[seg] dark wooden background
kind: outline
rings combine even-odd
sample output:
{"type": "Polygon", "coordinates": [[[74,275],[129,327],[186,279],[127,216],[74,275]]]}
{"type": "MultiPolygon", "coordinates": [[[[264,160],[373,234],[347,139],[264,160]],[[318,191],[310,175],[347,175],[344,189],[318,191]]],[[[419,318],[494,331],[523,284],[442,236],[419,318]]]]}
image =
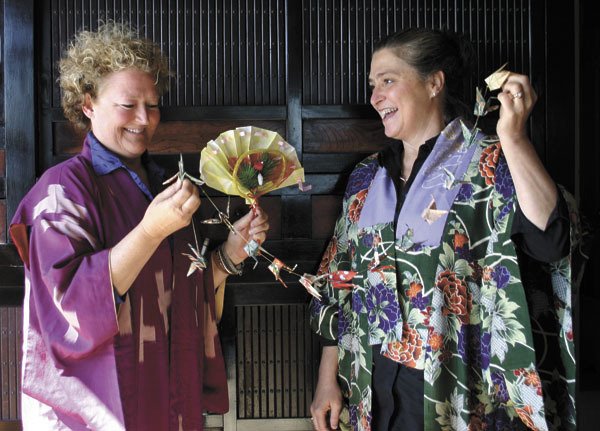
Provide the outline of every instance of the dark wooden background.
{"type": "MultiPolygon", "coordinates": [[[[534,145],[554,178],[577,196],[592,227],[598,221],[600,181],[594,170],[600,159],[597,143],[600,121],[597,102],[600,91],[597,53],[600,45],[589,1],[559,2],[536,0],[212,0],[201,1],[117,0],[0,0],[1,51],[0,100],[0,425],[16,424],[20,416],[18,404],[21,326],[22,270],[13,246],[7,242],[7,223],[23,195],[45,169],[79,150],[82,138],[66,124],[60,106],[56,63],[75,31],[96,28],[102,18],[131,22],[145,36],[158,42],[170,59],[175,75],[162,104],[162,119],[151,152],[172,172],[181,153],[188,171],[197,175],[199,154],[207,141],[236,126],[253,125],[278,131],[297,151],[313,190],[304,193],[292,187],[274,192],[260,200],[270,217],[272,227],[265,248],[300,272],[314,272],[338,212],[348,171],[361,158],[386,144],[379,121],[370,107],[367,80],[371,48],[376,39],[406,26],[444,27],[467,34],[473,42],[479,56],[472,87],[506,61],[511,69],[529,75],[540,97],[529,126],[534,145]]],[[[306,429],[318,360],[318,346],[306,325],[307,295],[294,277],[283,274],[289,289],[278,284],[262,262],[256,269],[229,281],[221,330],[227,357],[232,410],[222,418],[212,418],[212,427],[230,429],[306,429]]],[[[595,278],[599,271],[591,264],[579,295],[581,393],[600,389],[600,354],[591,319],[600,303],[595,278]]],[[[219,240],[226,235],[224,228],[202,225],[201,234],[219,240]]],[[[216,192],[208,191],[218,207],[224,210],[228,198],[216,192]]],[[[196,223],[216,212],[205,200],[196,223]]],[[[240,199],[231,200],[231,214],[241,214],[246,208],[240,199]]]]}

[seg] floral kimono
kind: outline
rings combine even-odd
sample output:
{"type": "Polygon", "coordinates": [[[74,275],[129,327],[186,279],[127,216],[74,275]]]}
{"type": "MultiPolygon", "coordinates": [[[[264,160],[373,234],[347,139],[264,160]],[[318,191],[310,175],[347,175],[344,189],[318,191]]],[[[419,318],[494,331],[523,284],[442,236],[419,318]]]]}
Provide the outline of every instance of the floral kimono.
{"type": "MultiPolygon", "coordinates": [[[[342,213],[321,264],[320,274],[346,270],[356,273],[350,288],[337,288],[333,282],[321,288],[322,300],[312,300],[310,311],[312,329],[326,339],[337,340],[339,355],[338,381],[349,404],[351,423],[355,430],[371,430],[373,345],[381,345],[381,354],[396,362],[424,371],[424,425],[426,430],[469,430],[510,428],[520,421],[532,430],[575,429],[575,358],[571,313],[571,274],[570,257],[545,266],[522,257],[510,237],[517,201],[515,190],[500,144],[468,129],[458,118],[445,128],[411,186],[398,218],[394,220],[395,190],[385,168],[379,166],[376,155],[365,158],[352,172],[344,197],[342,213]],[[528,276],[531,270],[537,271],[533,277],[528,276]]],[[[572,243],[578,238],[572,231],[572,243]]]]}

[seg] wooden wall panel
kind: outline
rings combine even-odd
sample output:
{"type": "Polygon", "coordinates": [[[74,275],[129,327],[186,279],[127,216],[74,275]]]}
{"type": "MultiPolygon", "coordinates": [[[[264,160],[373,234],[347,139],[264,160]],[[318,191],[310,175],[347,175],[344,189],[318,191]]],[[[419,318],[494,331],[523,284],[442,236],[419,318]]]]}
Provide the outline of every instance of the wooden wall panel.
{"type": "Polygon", "coordinates": [[[6,218],[11,218],[22,196],[34,182],[35,172],[35,124],[37,111],[35,102],[34,71],[33,0],[25,0],[17,2],[5,0],[0,5],[2,22],[0,63],[2,67],[2,112],[2,123],[0,130],[3,134],[1,149],[5,148],[5,190],[9,191],[6,195],[6,218]]]}
{"type": "Polygon", "coordinates": [[[482,78],[504,63],[509,62],[510,68],[527,74],[531,69],[529,35],[530,29],[529,2],[522,0],[457,0],[452,2],[435,0],[412,1],[398,0],[305,0],[304,6],[303,100],[305,104],[366,104],[369,98],[368,79],[370,56],[374,43],[386,35],[402,28],[411,27],[447,28],[467,35],[476,46],[477,56],[475,76],[482,78]]]}
{"type": "Polygon", "coordinates": [[[10,307],[0,306],[0,417],[0,421],[5,421],[16,420],[20,418],[20,380],[22,329],[22,307],[10,307]]]}
{"type": "MultiPolygon", "coordinates": [[[[0,244],[6,243],[8,239],[8,233],[7,235],[9,220],[7,220],[6,205],[6,200],[5,177],[6,173],[5,160],[5,150],[0,148],[0,244]]],[[[0,84],[0,93],[2,93],[1,88],[0,84]]]]}
{"type": "MultiPolygon", "coordinates": [[[[171,121],[161,123],[155,133],[150,150],[154,154],[173,154],[199,152],[205,147],[207,142],[218,137],[224,131],[248,125],[269,129],[275,131],[285,137],[285,123],[281,121],[273,121],[255,120],[250,123],[246,120],[211,120],[209,121],[171,121]]],[[[85,136],[85,132],[74,129],[69,123],[61,121],[53,123],[53,141],[55,145],[53,152],[55,156],[67,156],[77,154],[81,149],[81,145],[85,136]]]]}
{"type": "MultiPolygon", "coordinates": [[[[5,105],[4,76],[4,53],[0,51],[0,149],[5,149],[5,110],[4,103],[5,105]]],[[[0,0],[0,34],[3,34],[4,30],[4,0],[0,0]]],[[[4,164],[0,171],[2,174],[0,176],[4,176],[5,171],[4,164]]],[[[3,51],[3,44],[0,44],[0,47],[3,51]]],[[[3,159],[2,163],[4,163],[4,154],[2,157],[3,159]]]]}
{"type": "Polygon", "coordinates": [[[342,197],[335,195],[316,195],[312,197],[312,238],[319,239],[329,239],[331,236],[335,226],[335,224],[342,208],[342,197]]]}
{"type": "Polygon", "coordinates": [[[303,128],[304,144],[303,149],[305,153],[373,153],[383,148],[388,141],[383,134],[383,131],[380,120],[364,119],[308,119],[303,122],[303,128]]]}
{"type": "MultiPolygon", "coordinates": [[[[6,199],[0,199],[0,243],[5,244],[8,240],[8,225],[9,221],[7,220],[6,207],[6,199]]],[[[0,181],[0,185],[2,185],[3,181],[0,181]]]]}
{"type": "Polygon", "coordinates": [[[285,0],[219,0],[201,1],[179,0],[152,0],[141,2],[136,0],[84,2],[68,0],[53,0],[40,6],[51,19],[47,21],[51,43],[49,63],[43,67],[51,67],[49,84],[52,88],[51,107],[60,107],[60,93],[56,83],[57,71],[54,67],[75,33],[83,29],[97,29],[99,20],[111,20],[129,22],[139,29],[142,35],[159,43],[164,52],[169,56],[175,75],[171,81],[170,89],[163,101],[166,106],[278,105],[285,104],[285,0]]]}
{"type": "Polygon", "coordinates": [[[297,418],[310,416],[309,408],[315,382],[318,362],[315,358],[319,348],[318,341],[307,325],[306,317],[306,305],[291,305],[271,306],[236,306],[237,326],[236,342],[237,348],[237,418],[242,419],[283,418],[297,418]]]}

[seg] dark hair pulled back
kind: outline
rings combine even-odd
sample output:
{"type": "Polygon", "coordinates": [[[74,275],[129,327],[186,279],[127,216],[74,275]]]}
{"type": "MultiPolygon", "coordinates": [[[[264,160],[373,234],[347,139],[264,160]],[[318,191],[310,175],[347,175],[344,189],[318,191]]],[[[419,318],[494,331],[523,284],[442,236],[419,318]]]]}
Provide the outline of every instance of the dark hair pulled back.
{"type": "Polygon", "coordinates": [[[467,38],[461,35],[445,30],[421,28],[407,28],[399,31],[386,37],[375,44],[373,53],[383,49],[390,49],[399,57],[415,69],[423,80],[439,70],[445,74],[444,111],[444,115],[447,122],[459,116],[470,118],[472,110],[463,100],[465,88],[470,83],[472,62],[475,56],[473,46],[467,38]]]}

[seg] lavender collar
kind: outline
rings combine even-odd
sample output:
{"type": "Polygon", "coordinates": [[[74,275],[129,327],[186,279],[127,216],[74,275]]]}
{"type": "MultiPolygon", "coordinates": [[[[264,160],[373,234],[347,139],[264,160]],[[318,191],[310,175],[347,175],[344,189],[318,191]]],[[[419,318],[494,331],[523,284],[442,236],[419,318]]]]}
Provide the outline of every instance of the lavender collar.
{"type": "MultiPolygon", "coordinates": [[[[412,245],[434,247],[439,245],[450,209],[462,184],[462,179],[468,167],[477,145],[471,145],[482,137],[477,136],[465,142],[465,133],[469,134],[460,119],[455,119],[442,131],[433,148],[416,177],[407,195],[396,224],[396,239],[401,240],[405,248],[411,248],[412,245]]],[[[396,192],[391,178],[385,168],[381,167],[376,174],[370,187],[358,224],[358,228],[365,228],[376,224],[393,222],[396,203],[396,192]]]]}

